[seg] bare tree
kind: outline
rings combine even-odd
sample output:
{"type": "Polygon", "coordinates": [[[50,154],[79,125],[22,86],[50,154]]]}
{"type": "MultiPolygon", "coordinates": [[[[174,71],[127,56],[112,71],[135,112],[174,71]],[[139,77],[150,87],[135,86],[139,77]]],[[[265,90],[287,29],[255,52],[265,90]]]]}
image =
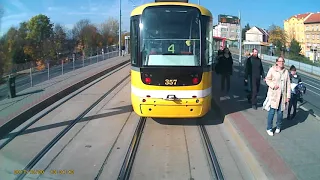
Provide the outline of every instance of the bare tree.
{"type": "Polygon", "coordinates": [[[91,25],[91,24],[90,20],[86,19],[85,19],[78,21],[75,25],[72,30],[73,38],[75,41],[76,39],[77,49],[80,51],[82,51],[82,53],[85,57],[85,50],[88,38],[87,40],[86,36],[87,36],[86,32],[85,32],[87,27],[91,25]]]}
{"type": "Polygon", "coordinates": [[[2,5],[0,5],[0,32],[1,30],[2,18],[4,14],[4,9],[2,5]]]}
{"type": "Polygon", "coordinates": [[[67,36],[65,28],[59,24],[55,24],[54,29],[54,38],[55,50],[60,52],[65,49],[66,36],[67,36]]]}
{"type": "Polygon", "coordinates": [[[102,35],[104,40],[107,41],[107,45],[112,45],[117,43],[118,41],[119,27],[119,23],[117,19],[110,17],[106,22],[101,25],[102,29],[102,35]]]}

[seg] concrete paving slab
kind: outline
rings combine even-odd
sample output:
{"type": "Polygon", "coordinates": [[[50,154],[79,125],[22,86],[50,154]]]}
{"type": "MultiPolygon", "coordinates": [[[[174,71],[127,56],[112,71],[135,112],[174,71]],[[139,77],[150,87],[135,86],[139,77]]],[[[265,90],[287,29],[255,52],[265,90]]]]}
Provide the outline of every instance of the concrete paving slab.
{"type": "MultiPolygon", "coordinates": [[[[131,179],[138,180],[160,179],[173,180],[184,180],[192,178],[191,171],[191,167],[194,167],[190,163],[189,155],[188,151],[188,147],[186,143],[186,136],[184,131],[184,127],[181,125],[172,126],[174,125],[163,125],[156,121],[152,119],[147,119],[145,128],[141,140],[131,173],[131,179]]],[[[198,156],[205,156],[204,152],[200,150],[203,147],[199,146],[200,151],[198,156]]],[[[199,169],[196,166],[194,170],[199,169]]],[[[204,164],[208,163],[205,160],[204,164]]],[[[170,119],[166,120],[170,122],[170,119]]],[[[193,128],[197,128],[195,125],[193,128]]]]}
{"type": "MultiPolygon", "coordinates": [[[[267,113],[268,112],[260,109],[256,110],[251,109],[251,105],[247,103],[245,93],[241,87],[243,87],[243,80],[237,76],[233,76],[231,82],[231,92],[228,94],[224,93],[220,93],[220,83],[219,76],[214,77],[214,83],[218,85],[214,90],[216,95],[215,100],[220,106],[225,115],[225,121],[232,123],[233,128],[237,131],[238,135],[242,138],[265,172],[269,179],[310,179],[312,178],[319,179],[319,168],[315,165],[320,163],[319,153],[320,148],[317,137],[319,136],[320,122],[306,110],[299,109],[296,118],[290,121],[284,119],[284,128],[281,133],[271,137],[266,134],[267,113]],[[304,168],[308,166],[308,171],[304,168]]],[[[260,95],[260,103],[262,103],[265,97],[266,89],[262,84],[260,95]]],[[[276,115],[273,122],[276,123],[276,115]]],[[[284,118],[286,118],[286,111],[284,114],[284,118]]]]}
{"type": "Polygon", "coordinates": [[[105,160],[104,164],[101,170],[102,170],[99,179],[103,180],[104,179],[117,179],[119,175],[122,164],[124,160],[131,141],[134,133],[139,121],[139,116],[133,112],[132,112],[128,120],[126,125],[123,129],[123,133],[120,134],[114,146],[117,149],[112,150],[109,155],[105,160]]]}
{"type": "MultiPolygon", "coordinates": [[[[217,157],[225,179],[234,179],[241,180],[239,179],[247,180],[254,179],[254,178],[250,170],[247,166],[243,157],[239,152],[238,148],[226,130],[223,124],[219,124],[215,125],[207,125],[206,128],[217,157]]],[[[210,120],[221,121],[220,117],[218,116],[213,108],[212,112],[211,112],[213,116],[206,118],[210,118],[210,120]]]]}

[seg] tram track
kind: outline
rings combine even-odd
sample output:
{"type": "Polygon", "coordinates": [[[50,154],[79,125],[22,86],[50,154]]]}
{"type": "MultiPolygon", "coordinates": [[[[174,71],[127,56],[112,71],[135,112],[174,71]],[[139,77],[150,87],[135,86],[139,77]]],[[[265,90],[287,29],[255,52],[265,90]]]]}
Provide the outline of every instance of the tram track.
{"type": "Polygon", "coordinates": [[[219,162],[218,160],[212,144],[210,138],[208,134],[205,126],[203,125],[199,125],[199,131],[201,132],[201,136],[203,141],[203,143],[206,148],[209,161],[211,165],[212,172],[214,173],[214,176],[216,180],[224,180],[224,177],[220,167],[219,162]]]}
{"type": "Polygon", "coordinates": [[[134,134],[127,152],[121,168],[119,175],[117,179],[120,180],[128,180],[130,176],[131,171],[134,163],[134,160],[138,150],[138,148],[141,138],[145,125],[147,118],[143,117],[140,117],[139,122],[137,126],[134,134]]]}
{"type": "MultiPolygon", "coordinates": [[[[128,66],[130,64],[128,63],[127,63],[122,66],[114,70],[102,77],[80,89],[75,93],[68,96],[58,103],[43,112],[33,120],[29,123],[16,132],[12,133],[10,133],[5,137],[2,139],[6,139],[5,141],[0,144],[0,150],[4,147],[14,139],[22,133],[31,126],[50,113],[68,101],[81,93],[86,90],[105,79],[106,78],[113,75],[115,73],[128,66]]],[[[129,77],[131,75],[128,75],[125,79],[129,77]]],[[[116,85],[118,85],[123,81],[121,81],[116,85]]],[[[112,88],[114,89],[118,86],[116,86],[112,88]]],[[[106,94],[103,96],[107,96],[106,94]]],[[[101,98],[100,102],[102,100],[101,98]]]]}
{"type": "MultiPolygon", "coordinates": [[[[97,100],[87,108],[79,115],[73,120],[57,135],[35,156],[29,162],[21,171],[26,172],[30,172],[33,168],[52,148],[59,140],[63,137],[78,123],[93,109],[103,100],[109,95],[117,88],[127,79],[131,76],[129,74],[123,78],[114,86],[105,93],[97,100]]],[[[110,73],[97,81],[91,84],[87,87],[78,92],[70,97],[69,97],[57,105],[52,108],[47,112],[40,116],[43,117],[45,116],[61,105],[90,87],[111,75],[119,71],[125,67],[129,65],[127,64],[110,73]]],[[[20,130],[19,133],[15,134],[16,135],[12,137],[4,144],[8,144],[11,141],[17,136],[29,127],[40,119],[41,118],[37,118],[37,119],[29,124],[28,123],[28,127],[25,127],[20,130]]],[[[19,173],[15,178],[15,180],[19,180],[24,178],[28,173],[19,173]]],[[[6,146],[2,146],[2,148],[4,147],[6,146]]]]}
{"type": "MultiPolygon", "coordinates": [[[[123,180],[136,179],[131,177],[131,172],[134,166],[135,157],[139,151],[138,152],[139,145],[143,142],[142,137],[143,131],[145,130],[146,122],[149,121],[153,121],[152,119],[148,118],[140,117],[139,122],[135,130],[135,132],[131,140],[131,142],[124,159],[117,179],[119,180],[123,180]]],[[[211,178],[211,179],[220,180],[224,180],[224,177],[218,159],[214,150],[214,147],[211,142],[205,126],[205,125],[198,124],[197,126],[199,134],[200,134],[203,148],[206,153],[207,159],[207,163],[210,164],[211,178]]],[[[187,150],[188,148],[188,144],[186,141],[186,148],[187,150]]],[[[190,171],[191,178],[189,179],[193,179],[190,171]]],[[[186,130],[184,128],[184,135],[186,130]]],[[[190,166],[190,159],[189,161],[189,168],[190,166]]],[[[202,163],[206,164],[206,162],[202,163]]],[[[184,120],[187,121],[189,120],[184,120]]],[[[147,127],[150,128],[152,127],[147,127]]],[[[187,151],[189,154],[188,150],[187,151]]]]}
{"type": "MultiPolygon", "coordinates": [[[[132,123],[132,117],[136,122],[136,119],[134,115],[134,113],[131,108],[130,113],[125,117],[123,118],[123,122],[117,124],[122,127],[117,132],[116,130],[116,134],[109,134],[109,136],[113,136],[115,138],[112,138],[112,142],[108,148],[106,156],[104,158],[100,158],[104,160],[103,161],[97,171],[96,175],[92,175],[93,179],[97,180],[101,178],[102,180],[101,176],[103,173],[110,160],[116,151],[118,151],[119,147],[118,147],[117,143],[119,143],[119,139],[121,139],[120,142],[123,141],[123,136],[128,129],[129,128],[130,130],[130,123],[132,123]]],[[[63,148],[57,153],[56,154],[48,164],[43,170],[50,173],[50,169],[55,169],[55,164],[53,163],[58,163],[61,159],[65,154],[63,153],[68,153],[68,148],[72,147],[75,144],[79,143],[79,139],[81,139],[81,133],[85,134],[86,130],[85,129],[89,123],[89,120],[69,141],[69,142],[65,144],[63,148]],[[72,141],[74,141],[73,143],[72,145],[72,141]]],[[[116,99],[118,99],[123,93],[123,88],[119,88],[110,99],[106,103],[103,107],[110,103],[116,99]]],[[[47,178],[51,178],[50,175],[53,175],[48,173],[46,174],[50,176],[47,176],[45,174],[41,174],[38,178],[38,179],[47,178]]],[[[130,81],[125,83],[124,87],[128,87],[130,81]]],[[[101,114],[102,109],[98,108],[100,113],[97,114],[101,114]]],[[[116,127],[111,127],[111,123],[110,125],[111,129],[116,127]]],[[[122,120],[118,119],[119,122],[122,120]]]]}

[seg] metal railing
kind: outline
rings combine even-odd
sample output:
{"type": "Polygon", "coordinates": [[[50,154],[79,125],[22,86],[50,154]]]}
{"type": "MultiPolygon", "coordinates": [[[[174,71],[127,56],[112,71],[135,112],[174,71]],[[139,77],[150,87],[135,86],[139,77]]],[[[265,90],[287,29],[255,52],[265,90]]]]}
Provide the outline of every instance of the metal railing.
{"type": "MultiPolygon", "coordinates": [[[[304,63],[298,61],[285,58],[285,66],[289,67],[292,65],[294,65],[297,69],[302,71],[313,75],[320,76],[320,67],[319,67],[304,63]]],[[[277,58],[276,56],[271,56],[264,54],[259,54],[259,57],[263,60],[271,63],[275,63],[277,58]]],[[[239,50],[237,49],[230,49],[230,51],[234,56],[235,59],[238,59],[239,57],[239,50]]],[[[248,58],[247,57],[247,56],[242,55],[242,62],[244,62],[244,59],[248,58]]]]}
{"type": "Polygon", "coordinates": [[[8,93],[8,88],[7,81],[9,76],[16,76],[15,80],[16,92],[19,92],[43,82],[47,81],[51,79],[59,76],[76,70],[108,59],[119,56],[119,52],[116,46],[110,52],[106,52],[102,54],[92,56],[87,58],[81,57],[74,57],[70,60],[71,59],[65,60],[61,60],[58,65],[52,66],[48,61],[42,70],[36,70],[36,68],[31,65],[29,69],[24,69],[26,70],[13,74],[7,75],[3,77],[4,81],[0,86],[0,100],[6,98],[8,93]]]}

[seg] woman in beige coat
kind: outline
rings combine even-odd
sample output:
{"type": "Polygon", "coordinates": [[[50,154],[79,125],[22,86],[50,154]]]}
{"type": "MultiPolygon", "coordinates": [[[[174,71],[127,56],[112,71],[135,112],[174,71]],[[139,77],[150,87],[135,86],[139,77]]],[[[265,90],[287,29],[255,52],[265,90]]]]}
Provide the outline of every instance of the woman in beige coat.
{"type": "Polygon", "coordinates": [[[270,102],[270,109],[268,113],[267,129],[267,133],[271,136],[273,136],[273,130],[272,132],[273,124],[273,119],[276,111],[277,113],[277,127],[275,133],[280,133],[282,122],[283,116],[283,112],[286,108],[286,106],[289,101],[291,95],[290,84],[289,72],[284,67],[284,58],[280,57],[276,60],[276,65],[272,66],[269,70],[266,77],[266,84],[269,86],[267,96],[270,102]]]}

